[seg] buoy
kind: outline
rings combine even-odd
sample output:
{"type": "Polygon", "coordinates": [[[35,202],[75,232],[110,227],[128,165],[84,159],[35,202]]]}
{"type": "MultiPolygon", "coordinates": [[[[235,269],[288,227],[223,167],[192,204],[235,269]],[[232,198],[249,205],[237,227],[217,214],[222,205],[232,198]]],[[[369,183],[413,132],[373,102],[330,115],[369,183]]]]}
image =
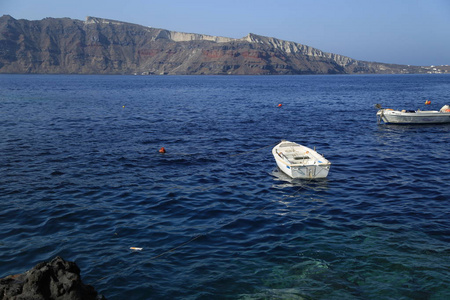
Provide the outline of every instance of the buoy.
{"type": "Polygon", "coordinates": [[[282,107],[282,104],[278,104],[278,107],[282,107]]]}
{"type": "Polygon", "coordinates": [[[125,105],[123,105],[122,108],[125,108],[125,105]]]}
{"type": "Polygon", "coordinates": [[[430,105],[431,103],[431,101],[430,100],[426,100],[425,103],[425,105],[430,105]]]}
{"type": "Polygon", "coordinates": [[[166,153],[166,151],[164,147],[162,147],[159,149],[159,153],[166,153]]]}

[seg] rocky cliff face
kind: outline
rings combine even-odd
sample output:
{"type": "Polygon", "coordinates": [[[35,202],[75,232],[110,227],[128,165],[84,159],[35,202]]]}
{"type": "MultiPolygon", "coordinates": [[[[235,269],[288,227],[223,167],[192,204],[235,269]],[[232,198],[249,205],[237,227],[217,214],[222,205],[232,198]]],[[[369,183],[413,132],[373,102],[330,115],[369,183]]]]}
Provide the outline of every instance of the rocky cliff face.
{"type": "Polygon", "coordinates": [[[58,19],[48,18],[39,21],[17,20],[8,15],[0,17],[0,73],[128,74],[259,74],[343,74],[366,73],[424,73],[424,68],[359,61],[337,54],[327,53],[305,45],[252,34],[240,39],[170,31],[111,20],[89,17],[84,21],[62,18],[58,19]]]}

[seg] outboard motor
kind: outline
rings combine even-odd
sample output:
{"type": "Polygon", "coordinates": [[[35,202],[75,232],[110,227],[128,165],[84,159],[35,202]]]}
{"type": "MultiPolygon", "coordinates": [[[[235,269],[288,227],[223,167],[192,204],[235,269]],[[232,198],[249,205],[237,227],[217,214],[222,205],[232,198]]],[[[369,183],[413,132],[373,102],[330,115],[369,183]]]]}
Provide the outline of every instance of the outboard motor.
{"type": "Polygon", "coordinates": [[[450,105],[444,105],[440,110],[440,112],[450,112],[450,105]]]}

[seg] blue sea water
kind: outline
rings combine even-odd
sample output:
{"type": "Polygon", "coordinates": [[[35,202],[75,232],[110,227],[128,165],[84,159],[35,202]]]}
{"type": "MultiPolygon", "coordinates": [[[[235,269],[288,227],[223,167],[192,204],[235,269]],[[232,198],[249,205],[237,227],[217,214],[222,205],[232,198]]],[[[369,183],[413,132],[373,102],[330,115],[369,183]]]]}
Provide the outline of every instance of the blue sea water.
{"type": "Polygon", "coordinates": [[[450,299],[450,145],[450,125],[399,126],[376,124],[374,103],[397,109],[437,109],[450,102],[450,75],[290,76],[124,76],[0,75],[0,277],[23,272],[40,262],[59,256],[78,264],[84,282],[92,285],[108,299],[450,299]],[[321,180],[290,180],[277,169],[270,151],[282,138],[315,148],[333,163],[328,178],[321,180]],[[432,101],[431,108],[424,107],[426,98],[432,101]],[[140,247],[142,251],[132,251],[129,247],[140,247]],[[163,146],[168,153],[157,152],[163,146]]]}

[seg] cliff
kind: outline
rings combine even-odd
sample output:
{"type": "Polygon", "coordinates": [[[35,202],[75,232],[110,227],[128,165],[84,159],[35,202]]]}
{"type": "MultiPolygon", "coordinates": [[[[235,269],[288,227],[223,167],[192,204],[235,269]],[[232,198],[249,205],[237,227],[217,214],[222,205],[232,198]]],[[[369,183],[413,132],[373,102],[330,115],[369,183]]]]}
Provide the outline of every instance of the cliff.
{"type": "Polygon", "coordinates": [[[251,33],[241,39],[177,32],[112,20],[90,17],[83,21],[66,18],[47,18],[39,21],[17,20],[5,14],[0,19],[0,73],[91,74],[250,74],[258,75],[271,74],[344,74],[367,73],[425,73],[424,68],[418,67],[359,61],[341,55],[329,53],[301,44],[258,35],[251,33]]]}

